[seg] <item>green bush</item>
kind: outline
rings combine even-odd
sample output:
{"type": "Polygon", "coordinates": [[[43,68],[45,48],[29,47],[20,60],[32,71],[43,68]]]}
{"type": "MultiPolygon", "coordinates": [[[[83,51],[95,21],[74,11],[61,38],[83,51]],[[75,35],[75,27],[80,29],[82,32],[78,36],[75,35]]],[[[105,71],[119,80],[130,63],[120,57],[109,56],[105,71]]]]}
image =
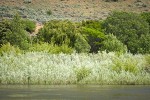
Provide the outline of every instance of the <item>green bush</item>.
{"type": "Polygon", "coordinates": [[[76,32],[75,25],[71,22],[67,20],[63,21],[56,20],[52,20],[52,21],[47,22],[44,26],[39,32],[37,35],[37,37],[40,41],[45,42],[51,43],[52,41],[55,44],[60,45],[65,44],[63,43],[70,45],[68,46],[73,46],[74,43],[76,38],[76,32]]]}
{"type": "Polygon", "coordinates": [[[57,53],[62,53],[69,54],[73,53],[74,49],[73,49],[67,45],[65,44],[64,44],[60,46],[55,45],[53,50],[50,50],[50,53],[59,54],[57,53]]]}
{"type": "Polygon", "coordinates": [[[24,31],[24,27],[22,23],[21,17],[19,15],[15,15],[11,23],[11,32],[8,33],[7,38],[8,42],[10,42],[10,44],[15,45],[20,47],[18,48],[25,49],[23,50],[28,49],[29,45],[30,44],[28,44],[30,40],[29,36],[25,30],[24,31]]]}
{"type": "Polygon", "coordinates": [[[7,40],[7,36],[6,38],[8,32],[11,32],[11,22],[8,20],[2,19],[4,20],[0,21],[0,47],[3,43],[4,44],[8,42],[7,40]]]}
{"type": "MultiPolygon", "coordinates": [[[[113,12],[103,23],[102,25],[105,30],[105,33],[108,34],[112,33],[113,34],[123,43],[126,45],[127,45],[127,47],[130,52],[135,54],[136,53],[146,53],[150,51],[147,51],[150,47],[141,46],[143,45],[141,44],[147,43],[149,43],[144,41],[145,40],[149,41],[149,37],[148,39],[147,37],[149,33],[149,26],[147,22],[139,15],[134,13],[120,12],[113,12]],[[144,50],[146,51],[143,51],[144,50]]],[[[148,44],[144,44],[146,45],[148,44]]]]}
{"type": "Polygon", "coordinates": [[[89,68],[81,67],[82,68],[78,68],[75,70],[77,81],[78,82],[82,80],[88,76],[91,72],[89,68]]]}
{"type": "Polygon", "coordinates": [[[106,50],[108,52],[112,52],[125,53],[127,51],[127,47],[120,41],[116,38],[117,37],[112,34],[108,34],[110,35],[106,35],[106,37],[102,43],[102,47],[99,49],[102,51],[106,50]]]}
{"type": "Polygon", "coordinates": [[[35,22],[27,19],[23,19],[25,20],[22,20],[22,24],[24,25],[24,29],[28,32],[30,32],[30,33],[34,31],[36,26],[35,22]]]}
{"type": "Polygon", "coordinates": [[[27,4],[32,2],[32,0],[24,0],[24,4],[25,2],[27,4]]]}
{"type": "Polygon", "coordinates": [[[101,46],[101,43],[103,40],[105,36],[104,33],[93,28],[82,27],[82,34],[84,34],[87,40],[89,45],[91,46],[90,52],[95,52],[96,54],[101,46]]]}
{"type": "Polygon", "coordinates": [[[15,15],[13,19],[11,20],[4,20],[1,22],[0,23],[2,29],[0,35],[0,41],[1,45],[8,42],[12,45],[18,46],[20,49],[28,49],[30,40],[29,37],[29,36],[25,30],[24,29],[24,25],[22,23],[21,17],[19,15],[15,15]]]}
{"type": "Polygon", "coordinates": [[[141,53],[145,54],[145,53],[149,54],[150,52],[150,34],[144,34],[146,35],[141,35],[140,41],[139,46],[140,44],[140,48],[138,49],[139,53],[141,53]]]}
{"type": "Polygon", "coordinates": [[[99,31],[102,32],[101,22],[102,24],[102,22],[98,20],[89,20],[85,21],[81,21],[83,22],[81,23],[83,27],[91,28],[99,31]]]}
{"type": "Polygon", "coordinates": [[[81,35],[79,35],[76,40],[74,45],[75,49],[78,53],[85,52],[89,52],[91,47],[90,46],[85,38],[81,35]]]}
{"type": "Polygon", "coordinates": [[[114,63],[112,67],[112,70],[116,71],[117,73],[121,73],[121,71],[124,71],[129,72],[135,74],[139,72],[138,66],[138,62],[132,58],[125,59],[119,58],[115,58],[114,60],[113,58],[113,63],[114,63]]]}
{"type": "Polygon", "coordinates": [[[145,12],[141,13],[141,15],[149,24],[150,26],[150,12],[145,12]]]}
{"type": "MultiPolygon", "coordinates": [[[[73,23],[67,20],[62,21],[58,20],[53,20],[48,22],[44,25],[44,26],[39,32],[37,35],[37,39],[40,41],[50,43],[54,43],[54,45],[62,46],[60,45],[64,44],[70,47],[70,48],[74,48],[77,49],[78,52],[82,52],[83,50],[83,48],[82,45],[86,46],[88,46],[84,48],[89,48],[88,45],[87,41],[84,41],[86,40],[82,38],[84,38],[81,34],[79,30],[80,30],[80,29],[76,23],[73,23]],[[79,42],[85,43],[86,44],[80,44],[79,42]],[[81,41],[77,41],[77,39],[79,40],[81,41]],[[79,48],[77,47],[78,45],[79,47],[79,48]],[[82,50],[78,50],[81,49],[82,49],[82,50]],[[81,46],[82,48],[80,48],[81,46]],[[79,38],[81,39],[78,39],[79,38]]],[[[86,49],[85,51],[87,51],[86,49]]]]}
{"type": "Polygon", "coordinates": [[[0,49],[0,55],[3,55],[4,53],[11,54],[11,53],[16,54],[22,53],[20,49],[17,47],[13,47],[15,46],[10,45],[10,43],[6,43],[5,45],[4,43],[0,49]]]}
{"type": "Polygon", "coordinates": [[[43,52],[55,54],[62,53],[70,54],[71,53],[74,51],[73,49],[64,44],[60,46],[55,45],[51,43],[52,44],[46,43],[35,43],[37,44],[32,44],[34,45],[30,46],[28,51],[37,52],[43,52]]]}
{"type": "Polygon", "coordinates": [[[37,44],[32,44],[34,45],[30,46],[28,50],[34,52],[47,52],[48,53],[52,46],[53,45],[51,45],[47,43],[35,43],[37,44]]]}
{"type": "Polygon", "coordinates": [[[46,13],[49,15],[53,14],[52,13],[51,9],[50,11],[49,9],[46,13]]]}
{"type": "Polygon", "coordinates": [[[146,61],[146,65],[144,69],[147,70],[145,71],[150,73],[150,55],[146,55],[145,58],[146,61]]]}
{"type": "Polygon", "coordinates": [[[91,47],[90,52],[92,52],[93,53],[94,51],[96,54],[101,46],[101,43],[103,40],[105,36],[105,34],[104,34],[102,29],[101,26],[101,21],[95,20],[89,20],[87,21],[82,21],[81,26],[81,32],[82,34],[88,42],[88,43],[90,46],[91,47]]]}

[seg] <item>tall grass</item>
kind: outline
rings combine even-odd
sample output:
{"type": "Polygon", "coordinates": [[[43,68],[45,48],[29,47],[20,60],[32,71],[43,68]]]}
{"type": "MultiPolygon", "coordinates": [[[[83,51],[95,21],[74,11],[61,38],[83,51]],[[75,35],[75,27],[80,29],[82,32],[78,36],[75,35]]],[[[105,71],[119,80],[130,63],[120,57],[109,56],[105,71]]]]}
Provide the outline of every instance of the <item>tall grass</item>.
{"type": "Polygon", "coordinates": [[[85,53],[77,54],[78,53],[66,54],[61,53],[59,54],[52,54],[41,52],[26,52],[28,53],[18,55],[10,54],[4,54],[0,58],[0,84],[56,84],[109,84],[150,84],[150,73],[144,70],[144,68],[147,64],[146,65],[146,60],[144,55],[133,55],[128,53],[117,56],[114,52],[109,53],[103,52],[96,54],[83,54],[85,53]]]}

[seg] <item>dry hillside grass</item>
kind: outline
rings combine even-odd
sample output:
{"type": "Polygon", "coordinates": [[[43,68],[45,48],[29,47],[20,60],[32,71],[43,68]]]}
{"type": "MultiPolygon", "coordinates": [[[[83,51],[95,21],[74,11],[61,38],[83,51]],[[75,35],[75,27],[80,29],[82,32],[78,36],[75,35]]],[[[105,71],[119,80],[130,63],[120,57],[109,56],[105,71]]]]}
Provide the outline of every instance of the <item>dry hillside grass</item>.
{"type": "MultiPolygon", "coordinates": [[[[103,19],[107,17],[110,12],[115,10],[120,11],[130,11],[139,13],[142,12],[150,12],[150,0],[120,0],[117,2],[105,2],[105,0],[30,0],[33,2],[29,3],[24,3],[25,0],[1,0],[0,2],[0,6],[4,6],[24,8],[30,8],[35,10],[35,12],[42,12],[46,11],[51,10],[52,14],[50,17],[45,16],[48,20],[51,19],[67,19],[75,21],[78,21],[92,19],[103,19]]],[[[42,14],[44,15],[44,13],[35,14],[36,16],[42,14]]],[[[42,16],[41,20],[43,18],[42,16]]],[[[36,19],[38,19],[37,17],[36,19]]]]}

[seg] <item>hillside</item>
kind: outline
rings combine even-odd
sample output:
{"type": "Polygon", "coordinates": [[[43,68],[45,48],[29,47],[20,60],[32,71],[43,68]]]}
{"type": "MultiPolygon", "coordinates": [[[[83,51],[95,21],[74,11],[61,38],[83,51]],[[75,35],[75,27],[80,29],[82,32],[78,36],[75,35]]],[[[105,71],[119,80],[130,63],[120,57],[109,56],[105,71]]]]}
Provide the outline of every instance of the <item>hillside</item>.
{"type": "Polygon", "coordinates": [[[0,14],[1,18],[4,17],[6,17],[11,18],[14,13],[18,12],[22,17],[27,18],[41,22],[46,21],[53,19],[68,19],[74,21],[88,20],[95,19],[105,19],[111,11],[117,10],[118,11],[130,11],[139,13],[142,12],[150,12],[150,0],[118,0],[118,2],[111,2],[108,0],[1,0],[0,3],[0,14]],[[30,1],[32,2],[27,2],[30,1]]]}

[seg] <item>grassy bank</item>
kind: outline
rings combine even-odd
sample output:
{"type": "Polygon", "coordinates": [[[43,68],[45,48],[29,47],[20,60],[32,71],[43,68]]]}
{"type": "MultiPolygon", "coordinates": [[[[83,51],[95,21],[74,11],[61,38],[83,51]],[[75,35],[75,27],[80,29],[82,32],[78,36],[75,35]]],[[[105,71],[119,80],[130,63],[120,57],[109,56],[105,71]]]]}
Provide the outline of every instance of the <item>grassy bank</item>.
{"type": "Polygon", "coordinates": [[[150,74],[148,65],[149,66],[150,65],[149,58],[150,56],[146,55],[133,55],[129,53],[119,55],[113,52],[108,53],[104,52],[99,53],[95,54],[89,54],[85,53],[81,54],[76,53],[68,54],[50,54],[42,52],[26,52],[28,53],[15,55],[16,54],[4,54],[4,55],[0,57],[0,84],[55,84],[53,85],[62,84],[112,84],[110,85],[117,84],[150,84],[150,74]]]}

